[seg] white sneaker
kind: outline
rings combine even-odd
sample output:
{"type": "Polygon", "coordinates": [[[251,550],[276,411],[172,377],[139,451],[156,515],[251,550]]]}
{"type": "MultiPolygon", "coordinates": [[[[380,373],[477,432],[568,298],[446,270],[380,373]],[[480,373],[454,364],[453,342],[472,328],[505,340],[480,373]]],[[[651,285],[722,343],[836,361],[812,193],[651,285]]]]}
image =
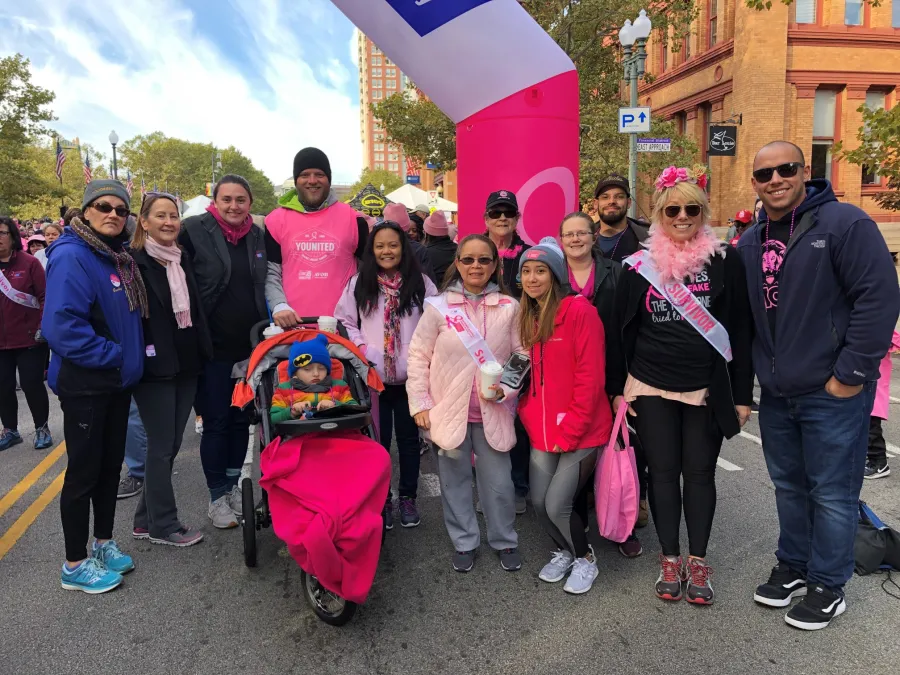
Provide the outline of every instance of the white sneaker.
{"type": "Polygon", "coordinates": [[[239,485],[236,485],[228,495],[226,495],[228,505],[236,517],[240,519],[243,515],[242,504],[242,491],[239,485]]]}
{"type": "Polygon", "coordinates": [[[228,500],[230,495],[226,495],[210,502],[208,510],[208,515],[214,526],[219,529],[227,529],[237,527],[238,523],[235,514],[229,505],[228,500]]]}
{"type": "Polygon", "coordinates": [[[195,418],[195,431],[198,435],[202,435],[203,431],[203,422],[202,417],[198,415],[195,418]]]}
{"type": "Polygon", "coordinates": [[[539,578],[544,581],[550,583],[554,583],[563,579],[573,564],[574,560],[574,556],[567,550],[559,550],[554,552],[551,561],[544,566],[539,574],[539,578]]]}
{"type": "MultiPolygon", "coordinates": [[[[564,587],[564,591],[571,594],[583,594],[588,592],[599,573],[596,561],[585,558],[575,558],[572,568],[572,571],[564,587]]],[[[591,549],[592,558],[593,556],[593,550],[591,549]]]]}

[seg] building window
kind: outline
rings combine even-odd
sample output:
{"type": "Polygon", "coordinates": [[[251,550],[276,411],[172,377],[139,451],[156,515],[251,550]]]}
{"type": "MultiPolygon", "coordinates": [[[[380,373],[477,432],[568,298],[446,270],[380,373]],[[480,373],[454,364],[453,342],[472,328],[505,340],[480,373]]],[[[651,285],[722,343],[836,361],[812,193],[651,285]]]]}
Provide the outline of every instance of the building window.
{"type": "Polygon", "coordinates": [[[374,168],[378,170],[383,170],[384,168],[384,163],[382,162],[376,162],[374,168]]]}
{"type": "Polygon", "coordinates": [[[390,78],[391,77],[396,77],[396,69],[394,68],[387,68],[386,71],[386,76],[390,78]]]}
{"type": "Polygon", "coordinates": [[[683,111],[675,115],[674,119],[676,130],[679,135],[684,135],[686,132],[686,115],[683,111]]]}
{"type": "Polygon", "coordinates": [[[662,43],[660,52],[661,56],[661,72],[664,73],[668,68],[668,47],[666,43],[662,43]]]}
{"type": "Polygon", "coordinates": [[[378,152],[376,152],[374,156],[375,160],[378,161],[384,161],[384,153],[378,152]]]}
{"type": "Polygon", "coordinates": [[[794,0],[796,23],[801,24],[815,24],[817,20],[816,14],[817,4],[817,0],[794,0]]]}
{"type": "Polygon", "coordinates": [[[378,79],[373,78],[371,81],[371,87],[375,89],[381,89],[382,87],[382,81],[380,78],[378,79]]]}
{"type": "Polygon", "coordinates": [[[381,54],[381,51],[376,45],[372,44],[371,49],[371,54],[375,55],[380,54],[381,54]]]}
{"type": "Polygon", "coordinates": [[[373,66],[378,66],[382,65],[382,57],[380,56],[376,56],[372,57],[371,62],[373,66]]]}
{"type": "Polygon", "coordinates": [[[372,77],[381,77],[382,73],[382,69],[378,67],[372,68],[371,73],[372,77]]]}
{"type": "Polygon", "coordinates": [[[399,164],[396,162],[393,162],[389,163],[389,170],[393,172],[395,172],[399,171],[399,164]]]}
{"type": "Polygon", "coordinates": [[[384,149],[384,143],[378,142],[380,143],[375,143],[374,149],[377,151],[383,151],[384,149]]]}
{"type": "Polygon", "coordinates": [[[383,92],[380,90],[374,90],[372,93],[372,99],[375,100],[381,100],[383,97],[383,92]]]}
{"type": "Polygon", "coordinates": [[[709,0],[709,6],[708,20],[709,30],[708,41],[709,47],[713,47],[717,42],[717,8],[718,4],[717,0],[709,0]]]}
{"type": "MultiPolygon", "coordinates": [[[[885,96],[884,92],[870,91],[866,95],[866,107],[870,110],[876,110],[885,108],[885,96]]],[[[862,170],[862,185],[881,185],[881,178],[877,172],[878,166],[872,167],[867,165],[863,165],[862,170]]]]}
{"type": "Polygon", "coordinates": [[[832,156],[831,149],[834,143],[834,138],[836,118],[837,92],[832,90],[820,90],[816,91],[814,103],[813,140],[811,166],[811,177],[831,180],[832,170],[832,156]]]}
{"type": "Polygon", "coordinates": [[[683,60],[686,61],[690,59],[691,55],[691,37],[690,32],[684,39],[682,48],[683,54],[683,60]]]}
{"type": "Polygon", "coordinates": [[[863,23],[863,0],[845,0],[845,25],[852,26],[861,26],[863,23]]]}
{"type": "Polygon", "coordinates": [[[391,61],[388,57],[385,56],[385,64],[386,66],[390,66],[393,65],[391,61]]]}
{"type": "Polygon", "coordinates": [[[389,80],[386,80],[386,88],[391,89],[395,89],[397,88],[397,84],[396,80],[391,79],[387,79],[389,80]]]}

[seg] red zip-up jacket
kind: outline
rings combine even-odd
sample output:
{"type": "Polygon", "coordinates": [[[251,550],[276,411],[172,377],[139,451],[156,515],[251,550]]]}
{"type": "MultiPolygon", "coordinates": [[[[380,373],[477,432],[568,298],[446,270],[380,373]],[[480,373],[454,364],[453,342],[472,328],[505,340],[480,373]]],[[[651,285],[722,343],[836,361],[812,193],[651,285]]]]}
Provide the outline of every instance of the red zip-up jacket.
{"type": "Polygon", "coordinates": [[[603,326],[593,305],[581,295],[565,297],[556,315],[554,332],[547,342],[534,345],[531,349],[531,383],[520,394],[518,411],[533,447],[543,451],[553,451],[557,447],[564,452],[606,445],[609,439],[613,423],[610,405],[605,392],[605,339],[603,326]]]}
{"type": "Polygon", "coordinates": [[[23,251],[14,251],[7,266],[3,267],[3,272],[10,284],[15,290],[24,292],[37,298],[41,305],[41,309],[36,309],[13,302],[0,292],[0,350],[27,348],[36,346],[35,333],[40,329],[45,296],[46,283],[44,270],[39,260],[23,251]]]}

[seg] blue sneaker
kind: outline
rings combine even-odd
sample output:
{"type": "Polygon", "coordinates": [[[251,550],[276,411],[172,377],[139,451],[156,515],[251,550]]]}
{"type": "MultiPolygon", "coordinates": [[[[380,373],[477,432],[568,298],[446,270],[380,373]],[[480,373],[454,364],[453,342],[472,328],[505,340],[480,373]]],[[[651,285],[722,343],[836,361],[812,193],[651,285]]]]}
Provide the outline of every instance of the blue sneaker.
{"type": "Polygon", "coordinates": [[[22,443],[23,441],[18,431],[5,428],[0,433],[0,451],[5,450],[15,445],[22,443]]]}
{"type": "Polygon", "coordinates": [[[125,553],[121,552],[114,540],[109,540],[98,546],[96,540],[92,547],[91,557],[97,560],[109,570],[117,573],[121,575],[126,573],[135,569],[134,563],[131,557],[125,553]]]}
{"type": "Polygon", "coordinates": [[[61,574],[61,587],[66,590],[79,590],[89,594],[98,594],[110,591],[122,584],[123,580],[122,575],[107,569],[97,558],[88,558],[72,570],[64,562],[61,574]]]}
{"type": "Polygon", "coordinates": [[[36,429],[34,440],[34,449],[39,450],[50,448],[53,444],[53,440],[49,430],[48,424],[46,424],[36,429]]]}

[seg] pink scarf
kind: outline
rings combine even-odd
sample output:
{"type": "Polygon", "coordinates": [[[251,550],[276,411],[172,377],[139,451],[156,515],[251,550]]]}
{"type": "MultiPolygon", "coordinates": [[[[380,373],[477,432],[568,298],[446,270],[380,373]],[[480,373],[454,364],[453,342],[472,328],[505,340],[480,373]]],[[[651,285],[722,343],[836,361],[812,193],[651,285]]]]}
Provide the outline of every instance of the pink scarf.
{"type": "Polygon", "coordinates": [[[650,227],[650,235],[644,243],[663,280],[667,282],[673,281],[682,282],[688,277],[693,276],[702,271],[715,254],[725,256],[725,243],[717,238],[711,227],[704,225],[691,240],[682,244],[676,243],[665,234],[657,224],[650,227]]]}
{"type": "Polygon", "coordinates": [[[402,276],[398,273],[391,277],[382,271],[379,271],[377,278],[380,291],[385,294],[385,306],[383,318],[385,326],[383,350],[384,348],[384,355],[385,381],[392,384],[397,382],[397,361],[400,355],[401,341],[399,303],[399,297],[403,284],[402,276]]]}
{"type": "Polygon", "coordinates": [[[214,203],[210,203],[206,210],[212,214],[219,224],[226,239],[230,244],[235,245],[248,233],[253,224],[252,216],[249,213],[240,226],[236,227],[226,222],[222,217],[214,203]]]}
{"type": "Polygon", "coordinates": [[[150,257],[160,262],[165,262],[166,274],[171,296],[172,305],[178,328],[183,329],[192,326],[189,294],[184,271],[180,264],[182,252],[178,245],[164,246],[148,236],[145,242],[145,249],[150,257]]]}

